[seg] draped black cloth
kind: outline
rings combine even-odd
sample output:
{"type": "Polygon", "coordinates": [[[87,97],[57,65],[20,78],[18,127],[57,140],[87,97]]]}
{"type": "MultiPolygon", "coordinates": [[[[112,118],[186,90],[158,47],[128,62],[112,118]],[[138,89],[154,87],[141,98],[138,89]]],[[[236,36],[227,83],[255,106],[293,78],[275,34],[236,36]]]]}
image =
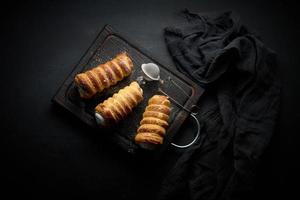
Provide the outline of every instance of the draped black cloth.
{"type": "Polygon", "coordinates": [[[230,11],[220,14],[208,15],[194,14],[185,9],[186,22],[176,27],[166,27],[165,32],[165,40],[170,53],[178,69],[193,79],[206,89],[198,105],[200,108],[198,117],[203,127],[200,138],[197,143],[183,152],[163,182],[158,199],[172,199],[176,198],[191,199],[250,199],[257,165],[264,150],[270,141],[276,121],[280,102],[280,82],[276,76],[277,66],[276,55],[271,49],[267,48],[259,38],[248,30],[230,11]]]}

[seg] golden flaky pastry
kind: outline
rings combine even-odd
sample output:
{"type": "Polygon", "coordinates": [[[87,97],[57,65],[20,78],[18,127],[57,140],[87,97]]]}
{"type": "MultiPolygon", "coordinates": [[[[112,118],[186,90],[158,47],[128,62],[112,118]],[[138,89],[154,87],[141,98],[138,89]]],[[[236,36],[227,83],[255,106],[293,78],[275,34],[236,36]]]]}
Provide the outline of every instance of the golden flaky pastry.
{"type": "Polygon", "coordinates": [[[138,83],[134,81],[130,85],[125,87],[126,88],[121,89],[111,97],[96,106],[95,109],[96,114],[98,113],[102,117],[109,123],[115,123],[126,117],[132,110],[135,107],[143,100],[143,92],[138,83]]]}
{"type": "Polygon", "coordinates": [[[80,73],[76,75],[74,80],[80,94],[81,98],[88,99],[92,97],[97,93],[101,92],[106,88],[108,88],[115,84],[119,81],[123,79],[131,73],[133,69],[133,63],[129,56],[126,52],[121,52],[123,53],[118,54],[115,58],[103,64],[98,65],[98,66],[83,73],[80,73]]]}
{"type": "Polygon", "coordinates": [[[139,128],[137,129],[137,133],[135,137],[135,142],[138,144],[142,144],[143,147],[148,147],[152,145],[152,147],[156,145],[159,145],[163,143],[163,139],[166,133],[166,130],[169,124],[168,123],[170,112],[170,102],[166,96],[160,95],[154,95],[153,97],[149,99],[148,104],[143,115],[139,128]]]}

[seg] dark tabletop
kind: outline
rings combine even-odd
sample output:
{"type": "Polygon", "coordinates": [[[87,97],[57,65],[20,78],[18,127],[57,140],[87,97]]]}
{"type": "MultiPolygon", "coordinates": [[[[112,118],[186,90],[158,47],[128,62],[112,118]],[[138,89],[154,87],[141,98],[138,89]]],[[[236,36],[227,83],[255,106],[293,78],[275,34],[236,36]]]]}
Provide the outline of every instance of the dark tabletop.
{"type": "Polygon", "coordinates": [[[103,138],[100,131],[96,133],[64,110],[52,105],[51,98],[93,41],[105,24],[109,24],[146,50],[155,58],[171,68],[175,68],[166,48],[163,37],[163,28],[180,22],[178,12],[185,8],[197,12],[224,11],[232,10],[239,14],[243,22],[252,30],[258,33],[267,46],[278,52],[283,87],[281,111],[275,134],[263,157],[262,162],[259,166],[257,180],[255,186],[255,196],[265,198],[276,197],[280,195],[289,196],[296,194],[297,185],[292,184],[296,177],[299,166],[296,161],[300,158],[296,150],[299,143],[296,138],[300,131],[297,125],[300,121],[299,106],[300,67],[299,54],[299,10],[289,1],[217,1],[213,0],[169,1],[160,0],[136,1],[107,1],[62,2],[58,1],[19,3],[15,2],[1,7],[2,30],[1,35],[1,116],[2,132],[2,167],[0,180],[6,185],[0,188],[12,197],[18,194],[43,199],[48,196],[91,197],[106,197],[125,199],[152,198],[158,190],[160,177],[151,176],[151,171],[166,170],[172,163],[172,150],[168,156],[169,162],[152,163],[129,156],[103,138]]]}

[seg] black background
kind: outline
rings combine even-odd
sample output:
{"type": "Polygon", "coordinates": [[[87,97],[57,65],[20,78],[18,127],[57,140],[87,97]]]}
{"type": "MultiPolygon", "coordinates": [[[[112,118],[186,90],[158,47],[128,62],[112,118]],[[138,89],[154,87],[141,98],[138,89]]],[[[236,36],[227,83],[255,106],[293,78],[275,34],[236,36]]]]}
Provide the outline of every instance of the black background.
{"type": "MultiPolygon", "coordinates": [[[[226,11],[232,10],[239,14],[244,24],[260,35],[265,44],[279,53],[280,71],[283,86],[281,111],[275,134],[263,157],[262,163],[259,167],[254,196],[261,199],[267,199],[281,196],[290,197],[297,193],[297,174],[299,156],[297,152],[300,116],[299,101],[300,72],[299,49],[299,9],[289,1],[217,1],[213,0],[171,1],[158,0],[138,1],[109,1],[35,1],[23,3],[13,2],[8,5],[1,4],[1,84],[1,153],[1,181],[6,185],[1,187],[1,195],[9,194],[10,199],[18,195],[41,199],[52,196],[57,197],[81,197],[133,199],[152,199],[158,190],[161,174],[168,169],[171,162],[150,163],[145,160],[136,159],[129,156],[101,137],[101,132],[95,132],[63,110],[52,105],[51,98],[106,23],[110,24],[132,41],[148,51],[153,57],[175,69],[164,42],[163,35],[163,28],[180,22],[179,11],[186,8],[196,12],[226,11]],[[159,176],[151,175],[160,170],[159,176]]],[[[171,160],[172,150],[165,160],[171,160]]]]}

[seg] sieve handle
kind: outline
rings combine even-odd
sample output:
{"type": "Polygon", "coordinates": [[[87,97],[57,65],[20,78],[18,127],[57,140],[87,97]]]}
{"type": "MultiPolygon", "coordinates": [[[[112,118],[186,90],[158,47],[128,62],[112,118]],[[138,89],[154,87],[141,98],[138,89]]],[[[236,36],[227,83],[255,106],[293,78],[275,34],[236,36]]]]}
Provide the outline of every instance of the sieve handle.
{"type": "MultiPolygon", "coordinates": [[[[167,96],[168,96],[169,99],[181,108],[187,112],[193,115],[197,115],[198,113],[199,112],[194,112],[190,110],[189,110],[182,105],[176,100],[169,95],[160,88],[158,88],[158,91],[167,96]]],[[[196,108],[197,107],[196,105],[192,105],[192,108],[196,108]]]]}

